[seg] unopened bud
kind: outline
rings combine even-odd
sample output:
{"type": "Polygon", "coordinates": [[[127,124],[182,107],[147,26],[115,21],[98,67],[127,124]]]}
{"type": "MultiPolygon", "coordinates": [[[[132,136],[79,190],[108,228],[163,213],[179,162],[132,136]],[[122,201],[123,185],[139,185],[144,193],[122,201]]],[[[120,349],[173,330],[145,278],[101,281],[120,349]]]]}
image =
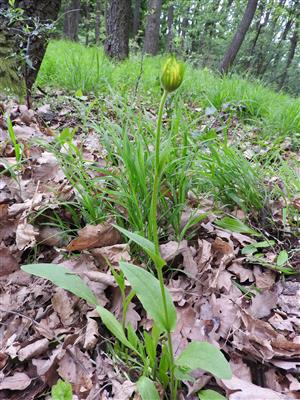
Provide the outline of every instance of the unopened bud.
{"type": "Polygon", "coordinates": [[[184,65],[181,63],[177,62],[176,57],[172,56],[167,59],[162,69],[161,79],[161,83],[164,89],[169,93],[175,91],[181,84],[183,80],[184,70],[184,65]]]}

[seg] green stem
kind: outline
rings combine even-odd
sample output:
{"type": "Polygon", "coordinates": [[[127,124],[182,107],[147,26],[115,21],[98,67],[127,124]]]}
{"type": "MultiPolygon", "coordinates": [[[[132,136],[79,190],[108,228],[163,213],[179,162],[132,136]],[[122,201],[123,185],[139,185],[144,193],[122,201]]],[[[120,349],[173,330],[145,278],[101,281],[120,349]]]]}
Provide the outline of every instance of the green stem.
{"type": "Polygon", "coordinates": [[[150,213],[150,218],[149,220],[152,239],[154,243],[155,247],[156,253],[159,254],[159,242],[158,238],[157,215],[158,191],[159,190],[160,176],[159,166],[160,158],[160,142],[163,112],[168,93],[164,90],[160,103],[159,111],[158,116],[156,133],[155,144],[155,155],[154,176],[153,191],[152,195],[150,213]]]}
{"type": "MultiPolygon", "coordinates": [[[[170,382],[171,400],[175,400],[176,398],[176,388],[175,390],[176,385],[174,373],[174,355],[171,337],[171,333],[168,329],[167,334],[168,344],[170,356],[170,382]]],[[[169,326],[169,322],[167,306],[167,305],[164,282],[163,278],[162,267],[157,267],[157,272],[162,296],[164,311],[166,319],[166,325],[169,326]]]]}
{"type": "MultiPolygon", "coordinates": [[[[162,123],[163,112],[168,93],[167,91],[164,91],[160,103],[158,115],[155,143],[155,154],[154,175],[154,179],[149,220],[149,227],[151,231],[151,235],[155,246],[155,251],[159,256],[159,243],[157,219],[158,193],[160,185],[160,143],[162,123]]],[[[171,400],[176,400],[176,382],[174,374],[174,356],[170,329],[167,333],[168,344],[170,356],[170,382],[171,400]]],[[[162,267],[156,265],[156,268],[159,281],[162,298],[165,317],[167,326],[169,326],[169,319],[167,305],[166,295],[163,278],[162,267]]]]}

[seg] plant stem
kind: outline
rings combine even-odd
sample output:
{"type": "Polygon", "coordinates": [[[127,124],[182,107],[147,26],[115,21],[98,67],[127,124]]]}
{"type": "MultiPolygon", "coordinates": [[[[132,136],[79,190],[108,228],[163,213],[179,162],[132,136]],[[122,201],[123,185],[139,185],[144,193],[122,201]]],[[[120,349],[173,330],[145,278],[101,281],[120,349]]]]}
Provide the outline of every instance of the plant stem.
{"type": "Polygon", "coordinates": [[[167,97],[168,93],[164,90],[160,103],[158,115],[156,134],[155,143],[155,158],[154,173],[155,173],[153,186],[153,190],[151,202],[150,215],[149,219],[152,239],[154,243],[156,252],[159,253],[158,227],[157,226],[157,212],[158,194],[160,179],[159,163],[160,161],[160,142],[162,122],[163,111],[167,97]]]}
{"type": "MultiPolygon", "coordinates": [[[[168,344],[170,356],[170,382],[171,400],[175,400],[176,398],[176,393],[174,389],[175,385],[176,385],[174,377],[174,355],[171,337],[171,333],[168,329],[167,334],[168,344]]],[[[157,267],[157,272],[162,296],[164,311],[166,318],[166,323],[169,327],[168,311],[167,308],[167,304],[165,291],[164,282],[163,278],[162,267],[157,267]]]]}
{"type": "MultiPolygon", "coordinates": [[[[158,115],[155,143],[155,154],[154,175],[154,179],[149,220],[149,227],[151,230],[151,234],[155,247],[155,251],[159,256],[159,242],[157,220],[158,193],[160,182],[160,143],[163,112],[168,93],[165,90],[161,98],[158,115]]],[[[176,383],[174,375],[174,356],[170,329],[167,333],[168,344],[170,356],[170,384],[171,400],[176,400],[176,383]]],[[[169,325],[168,310],[162,270],[161,266],[156,265],[157,274],[159,281],[167,327],[169,325]]]]}

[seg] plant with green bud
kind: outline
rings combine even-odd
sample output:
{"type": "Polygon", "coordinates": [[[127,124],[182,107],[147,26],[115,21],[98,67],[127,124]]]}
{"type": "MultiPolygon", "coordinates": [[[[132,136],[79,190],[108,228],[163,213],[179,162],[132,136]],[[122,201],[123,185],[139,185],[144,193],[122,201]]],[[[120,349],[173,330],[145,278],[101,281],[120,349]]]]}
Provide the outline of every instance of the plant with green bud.
{"type": "MultiPolygon", "coordinates": [[[[47,279],[59,286],[82,298],[95,307],[107,329],[113,334],[120,344],[119,352],[127,361],[132,360],[137,366],[141,376],[136,383],[137,390],[141,396],[142,400],[160,400],[161,398],[156,386],[158,380],[163,390],[165,399],[177,400],[179,382],[183,380],[193,380],[190,372],[196,369],[202,369],[211,373],[221,379],[230,379],[232,375],[230,367],[223,354],[214,346],[206,342],[192,341],[175,359],[172,343],[172,333],[175,329],[177,320],[176,309],[168,289],[164,286],[163,272],[166,262],[160,255],[157,219],[158,195],[165,162],[160,153],[160,145],[163,111],[168,94],[176,90],[182,84],[184,67],[171,56],[162,68],[161,83],[164,89],[159,108],[155,138],[154,178],[148,222],[151,240],[120,227],[115,226],[119,231],[142,248],[152,261],[155,267],[157,278],[151,273],[138,266],[121,261],[119,264],[120,272],[112,271],[122,293],[123,307],[122,323],[120,323],[112,313],[97,303],[95,295],[80,277],[61,265],[37,264],[22,266],[22,270],[47,279]],[[138,335],[129,324],[125,326],[127,307],[135,295],[153,321],[152,332],[143,331],[138,335]],[[132,289],[126,297],[125,289],[125,277],[129,282],[132,289]]],[[[202,390],[201,397],[205,396],[202,390]]]]}

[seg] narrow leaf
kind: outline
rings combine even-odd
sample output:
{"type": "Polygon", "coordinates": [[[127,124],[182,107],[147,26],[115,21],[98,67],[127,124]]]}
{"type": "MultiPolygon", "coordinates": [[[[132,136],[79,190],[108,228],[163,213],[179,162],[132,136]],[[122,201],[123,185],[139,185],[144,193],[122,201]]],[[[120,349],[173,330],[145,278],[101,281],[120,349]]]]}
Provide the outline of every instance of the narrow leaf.
{"type": "Polygon", "coordinates": [[[232,373],[229,364],[224,356],[221,351],[214,346],[206,342],[195,341],[190,343],[182,352],[176,360],[175,362],[176,366],[190,368],[191,370],[200,369],[207,371],[211,373],[217,377],[221,379],[231,379],[232,373]]]}
{"type": "Polygon", "coordinates": [[[200,400],[226,400],[226,398],[217,392],[213,390],[207,389],[209,390],[200,390],[202,391],[198,392],[198,396],[200,400]]]}
{"type": "Polygon", "coordinates": [[[129,342],[125,335],[125,333],[122,326],[112,313],[103,307],[99,305],[96,308],[96,309],[100,316],[103,323],[110,332],[123,344],[134,351],[136,351],[135,347],[129,342]]]}
{"type": "Polygon", "coordinates": [[[226,230],[228,230],[234,232],[247,234],[255,236],[261,236],[261,234],[255,230],[249,227],[241,221],[235,218],[229,217],[226,216],[220,220],[214,222],[216,225],[226,230]]]}
{"type": "Polygon", "coordinates": [[[168,319],[166,318],[164,310],[164,305],[159,282],[152,274],[135,265],[124,262],[120,262],[120,267],[124,274],[128,280],[147,313],[151,316],[158,328],[164,331],[170,331],[174,329],[176,324],[176,310],[167,288],[165,286],[166,306],[167,304],[168,319]]]}
{"type": "Polygon", "coordinates": [[[287,263],[288,259],[288,254],[286,250],[282,250],[279,254],[277,258],[276,263],[277,267],[281,267],[285,265],[287,263]]]}
{"type": "Polygon", "coordinates": [[[157,390],[153,381],[148,378],[148,377],[143,376],[137,381],[136,385],[140,395],[141,395],[142,400],[160,400],[160,398],[157,390]]]}
{"type": "Polygon", "coordinates": [[[140,246],[149,256],[158,267],[163,267],[166,263],[159,254],[156,253],[154,244],[149,240],[140,235],[137,234],[115,225],[112,225],[131,240],[140,246]]]}
{"type": "Polygon", "coordinates": [[[50,281],[56,285],[68,291],[85,300],[90,304],[97,305],[97,300],[94,294],[86,284],[77,274],[73,273],[68,269],[62,265],[56,264],[48,264],[32,264],[24,265],[20,268],[26,272],[34,275],[40,277],[44,278],[50,281]]]}

